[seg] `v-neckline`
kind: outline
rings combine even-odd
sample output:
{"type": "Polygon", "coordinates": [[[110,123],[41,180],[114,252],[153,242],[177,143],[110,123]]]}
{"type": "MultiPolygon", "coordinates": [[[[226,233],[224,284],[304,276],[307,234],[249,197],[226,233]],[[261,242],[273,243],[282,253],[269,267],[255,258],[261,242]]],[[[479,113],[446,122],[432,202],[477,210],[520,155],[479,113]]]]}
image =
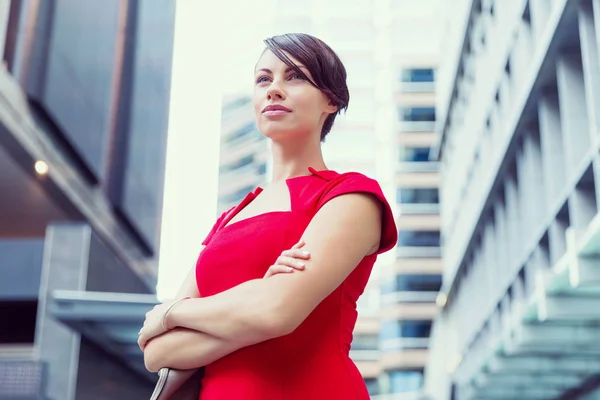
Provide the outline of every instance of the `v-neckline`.
{"type": "Polygon", "coordinates": [[[302,175],[285,179],[285,183],[290,197],[290,210],[274,210],[250,216],[236,221],[231,222],[236,216],[252,202],[254,201],[259,194],[263,192],[263,188],[259,186],[252,192],[249,192],[243,200],[228,213],[218,229],[220,231],[229,227],[245,221],[254,219],[258,217],[273,214],[293,212],[293,208],[292,191],[289,183],[294,180],[316,176],[320,177],[326,180],[331,180],[333,177],[338,175],[338,173],[332,170],[316,170],[312,167],[308,167],[309,175],[302,175]]]}

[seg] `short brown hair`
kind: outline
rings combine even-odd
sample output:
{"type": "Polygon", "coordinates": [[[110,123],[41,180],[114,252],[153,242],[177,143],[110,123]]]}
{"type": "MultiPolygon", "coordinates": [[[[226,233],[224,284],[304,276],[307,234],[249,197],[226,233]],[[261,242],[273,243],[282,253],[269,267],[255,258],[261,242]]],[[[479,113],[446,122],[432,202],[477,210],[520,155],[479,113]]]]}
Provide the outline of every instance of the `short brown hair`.
{"type": "Polygon", "coordinates": [[[346,81],[347,75],[345,67],[338,56],[329,46],[319,39],[310,35],[301,33],[290,33],[276,36],[263,40],[267,47],[272,52],[283,62],[305,78],[311,84],[323,92],[338,108],[337,112],[330,114],[326,119],[323,125],[320,138],[322,142],[330,131],[336,117],[342,110],[346,111],[349,103],[349,93],[346,81]],[[309,70],[313,78],[312,80],[288,57],[287,52],[309,70]]]}

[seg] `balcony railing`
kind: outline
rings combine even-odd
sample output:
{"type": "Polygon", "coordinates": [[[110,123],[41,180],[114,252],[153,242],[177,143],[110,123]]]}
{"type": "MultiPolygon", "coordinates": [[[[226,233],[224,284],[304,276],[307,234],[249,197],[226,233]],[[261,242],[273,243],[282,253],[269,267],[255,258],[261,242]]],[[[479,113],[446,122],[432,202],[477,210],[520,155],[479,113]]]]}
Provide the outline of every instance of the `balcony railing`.
{"type": "Polygon", "coordinates": [[[399,292],[395,292],[382,295],[381,300],[383,306],[401,303],[406,303],[415,302],[419,303],[428,302],[435,302],[439,292],[412,291],[401,291],[399,292]]]}
{"type": "Polygon", "coordinates": [[[395,351],[407,349],[427,349],[429,346],[429,338],[394,338],[394,339],[381,340],[380,350],[386,352],[395,351]]]}
{"type": "Polygon", "coordinates": [[[397,167],[397,172],[434,172],[439,171],[440,166],[440,162],[423,162],[417,161],[415,162],[400,162],[397,167]]]}
{"type": "Polygon", "coordinates": [[[420,204],[414,203],[416,204],[399,204],[400,214],[440,214],[440,208],[439,204],[420,204]]]}
{"type": "Polygon", "coordinates": [[[357,361],[375,361],[379,360],[380,356],[380,351],[378,350],[351,350],[349,355],[352,360],[357,361]]]}
{"type": "Polygon", "coordinates": [[[441,257],[441,248],[437,246],[399,246],[396,253],[398,258],[419,257],[441,257]]]}
{"type": "Polygon", "coordinates": [[[398,82],[398,90],[405,92],[435,92],[435,82],[398,82]]]}
{"type": "Polygon", "coordinates": [[[435,129],[435,121],[399,121],[398,126],[399,130],[403,132],[433,132],[435,129]]]}

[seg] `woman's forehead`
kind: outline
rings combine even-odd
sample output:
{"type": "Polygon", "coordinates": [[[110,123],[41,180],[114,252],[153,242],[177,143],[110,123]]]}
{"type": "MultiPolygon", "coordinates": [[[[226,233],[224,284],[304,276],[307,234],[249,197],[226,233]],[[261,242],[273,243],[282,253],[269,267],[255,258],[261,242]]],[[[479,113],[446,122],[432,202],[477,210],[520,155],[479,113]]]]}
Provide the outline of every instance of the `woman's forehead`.
{"type": "MultiPolygon", "coordinates": [[[[284,69],[288,67],[285,63],[274,54],[270,49],[266,49],[262,54],[257,63],[255,67],[255,72],[262,68],[273,69],[273,68],[284,69]]],[[[297,60],[287,52],[284,52],[291,61],[298,66],[300,66],[298,60],[297,60]]]]}

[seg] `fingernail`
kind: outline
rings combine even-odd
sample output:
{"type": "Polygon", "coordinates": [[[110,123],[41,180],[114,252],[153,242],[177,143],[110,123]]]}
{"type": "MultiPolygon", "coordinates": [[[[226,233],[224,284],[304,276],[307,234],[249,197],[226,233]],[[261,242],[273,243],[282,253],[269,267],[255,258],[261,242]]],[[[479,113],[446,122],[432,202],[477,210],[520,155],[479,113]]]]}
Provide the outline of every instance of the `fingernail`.
{"type": "Polygon", "coordinates": [[[295,264],[300,267],[304,267],[304,263],[300,262],[296,262],[295,264]]]}
{"type": "Polygon", "coordinates": [[[289,267],[287,267],[287,271],[289,272],[293,272],[293,268],[289,267]]]}
{"type": "Polygon", "coordinates": [[[300,253],[304,256],[308,256],[311,254],[307,251],[303,251],[300,253]]]}

